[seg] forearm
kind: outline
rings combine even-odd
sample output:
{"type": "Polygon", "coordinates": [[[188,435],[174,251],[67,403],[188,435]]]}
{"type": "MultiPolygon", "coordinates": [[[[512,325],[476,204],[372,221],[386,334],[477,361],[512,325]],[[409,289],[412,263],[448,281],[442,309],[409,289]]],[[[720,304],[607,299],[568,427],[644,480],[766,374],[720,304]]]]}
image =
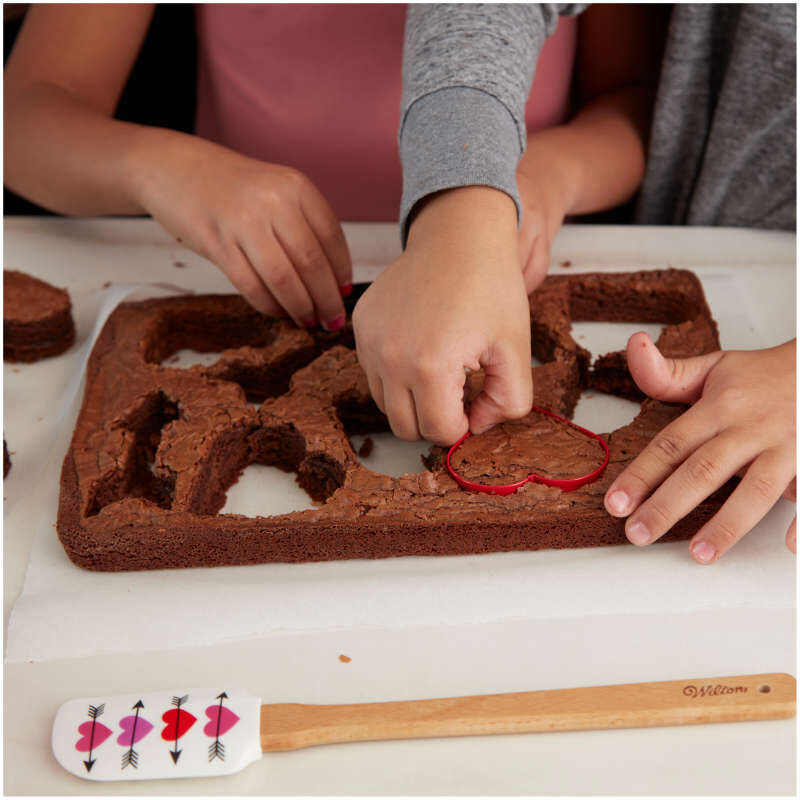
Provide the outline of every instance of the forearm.
{"type": "Polygon", "coordinates": [[[518,167],[523,207],[526,202],[526,188],[545,183],[555,188],[564,214],[590,213],[613,207],[629,200],[639,187],[644,173],[648,124],[653,98],[653,90],[637,87],[628,87],[602,95],[582,108],[568,124],[529,134],[526,151],[518,167]]]}
{"type": "Polygon", "coordinates": [[[546,37],[555,30],[560,14],[578,13],[580,4],[410,4],[406,26],[403,72],[403,92],[399,140],[404,179],[400,218],[402,234],[406,234],[408,213],[423,197],[436,191],[460,186],[483,185],[503,191],[517,202],[518,198],[514,172],[525,144],[524,109],[539,51],[546,37]]]}
{"type": "Polygon", "coordinates": [[[155,160],[178,139],[194,139],[178,132],[127,123],[112,119],[75,98],[69,91],[53,84],[41,82],[20,87],[6,86],[4,124],[4,183],[12,190],[49,209],[63,214],[84,216],[146,213],[140,202],[142,184],[148,173],[156,168],[155,160]]]}

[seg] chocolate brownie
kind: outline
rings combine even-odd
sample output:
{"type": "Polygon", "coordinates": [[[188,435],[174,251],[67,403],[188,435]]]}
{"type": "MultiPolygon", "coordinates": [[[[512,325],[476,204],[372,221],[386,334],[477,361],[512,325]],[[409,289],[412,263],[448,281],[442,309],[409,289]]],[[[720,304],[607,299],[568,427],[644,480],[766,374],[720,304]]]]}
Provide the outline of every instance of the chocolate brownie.
{"type": "Polygon", "coordinates": [[[33,362],[43,358],[63,353],[74,343],[75,331],[71,310],[71,301],[66,290],[57,288],[41,280],[21,272],[4,270],[4,360],[11,362],[33,362]]]}
{"type": "Polygon", "coordinates": [[[12,466],[10,457],[7,446],[6,440],[4,438],[3,443],[3,476],[6,477],[12,466]]]}
{"type": "MultiPolygon", "coordinates": [[[[122,303],[109,318],[90,357],[83,403],[63,466],[57,529],[64,548],[75,564],[100,571],[421,555],[439,555],[625,544],[624,522],[607,515],[602,497],[613,479],[683,407],[646,400],[633,423],[605,435],[611,450],[610,465],[598,480],[571,492],[531,483],[504,498],[460,489],[443,466],[443,448],[432,447],[422,471],[397,478],[372,472],[358,461],[349,437],[388,429],[387,421],[374,404],[352,346],[351,328],[335,335],[313,333],[256,313],[238,296],[205,295],[122,303]],[[295,473],[299,483],[319,505],[313,509],[262,518],[220,513],[228,489],[250,463],[270,464],[295,473]],[[222,354],[214,364],[183,369],[169,366],[168,359],[183,347],[222,354]]],[[[716,331],[699,282],[690,272],[669,271],[549,277],[530,300],[535,356],[546,363],[533,368],[535,403],[568,417],[592,375],[589,353],[570,336],[570,319],[634,319],[669,323],[665,333],[676,355],[689,356],[716,345],[716,331]]],[[[525,419],[499,425],[458,451],[462,469],[505,482],[521,469],[565,477],[586,474],[600,462],[598,443],[534,412],[525,419]]],[[[662,541],[686,538],[713,515],[732,489],[729,483],[676,525],[662,541]]],[[[476,373],[465,388],[465,398],[477,389],[482,377],[476,373]]],[[[624,380],[624,364],[608,370],[613,380],[624,380]]]]}

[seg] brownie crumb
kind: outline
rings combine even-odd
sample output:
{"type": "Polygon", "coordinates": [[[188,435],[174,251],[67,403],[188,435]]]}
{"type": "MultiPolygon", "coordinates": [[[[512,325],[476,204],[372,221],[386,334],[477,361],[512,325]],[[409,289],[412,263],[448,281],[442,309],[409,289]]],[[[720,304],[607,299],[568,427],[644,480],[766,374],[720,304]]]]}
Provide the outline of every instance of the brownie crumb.
{"type": "Polygon", "coordinates": [[[374,442],[371,437],[367,436],[359,448],[358,453],[360,458],[366,458],[370,456],[373,451],[374,447],[374,442]]]}
{"type": "Polygon", "coordinates": [[[177,268],[185,268],[186,266],[185,262],[175,260],[172,265],[177,268]]]}
{"type": "Polygon", "coordinates": [[[111,286],[111,282],[109,281],[107,281],[102,284],[102,288],[105,289],[109,288],[111,286]]]}
{"type": "Polygon", "coordinates": [[[572,266],[572,262],[569,260],[565,260],[561,262],[560,266],[564,268],[568,268],[572,266]]]}

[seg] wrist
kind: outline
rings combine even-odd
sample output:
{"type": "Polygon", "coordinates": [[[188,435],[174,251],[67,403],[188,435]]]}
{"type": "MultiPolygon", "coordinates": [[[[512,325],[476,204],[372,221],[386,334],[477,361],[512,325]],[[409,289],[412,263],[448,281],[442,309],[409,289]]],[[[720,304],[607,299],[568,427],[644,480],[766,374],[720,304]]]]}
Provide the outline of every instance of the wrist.
{"type": "Polygon", "coordinates": [[[415,207],[409,231],[407,249],[416,249],[433,240],[456,244],[466,237],[474,240],[475,235],[488,240],[496,240],[505,236],[515,241],[517,230],[517,209],[514,200],[504,191],[486,186],[463,186],[437,192],[426,197],[415,207]]]}
{"type": "Polygon", "coordinates": [[[164,182],[172,168],[186,159],[191,157],[201,140],[194,136],[162,128],[137,125],[132,125],[128,145],[122,164],[121,183],[129,199],[147,213],[152,213],[154,200],[162,190],[164,182]]]}
{"type": "Polygon", "coordinates": [[[554,215],[561,219],[576,208],[580,192],[581,178],[580,162],[572,154],[569,144],[569,132],[565,125],[528,135],[526,150],[518,166],[517,175],[521,202],[524,207],[531,204],[534,197],[538,205],[544,197],[554,215]]]}

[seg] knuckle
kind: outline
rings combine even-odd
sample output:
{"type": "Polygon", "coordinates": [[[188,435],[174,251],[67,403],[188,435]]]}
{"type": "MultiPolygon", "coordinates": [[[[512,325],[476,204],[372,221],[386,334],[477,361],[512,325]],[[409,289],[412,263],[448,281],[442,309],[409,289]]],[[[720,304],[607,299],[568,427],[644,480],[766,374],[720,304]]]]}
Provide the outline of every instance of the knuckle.
{"type": "Polygon", "coordinates": [[[648,515],[655,520],[656,524],[652,524],[653,520],[651,518],[651,524],[647,526],[655,533],[657,531],[665,532],[671,528],[675,521],[674,516],[669,510],[658,502],[651,499],[647,505],[648,515]]]}
{"type": "Polygon", "coordinates": [[[707,485],[716,483],[719,479],[720,475],[720,467],[716,462],[705,456],[698,454],[690,459],[686,465],[687,476],[690,486],[695,485],[707,485]]]}
{"type": "Polygon", "coordinates": [[[624,473],[624,478],[628,485],[626,489],[627,493],[637,496],[643,496],[649,493],[653,487],[652,482],[632,464],[624,473]]]}
{"type": "Polygon", "coordinates": [[[307,179],[303,173],[296,169],[291,167],[284,167],[283,172],[283,176],[287,183],[297,190],[302,190],[307,182],[307,179]]]}
{"type": "Polygon", "coordinates": [[[291,286],[293,282],[293,277],[290,266],[283,266],[273,265],[266,270],[266,278],[268,286],[279,293],[286,292],[291,286]]]}
{"type": "Polygon", "coordinates": [[[280,187],[271,182],[258,188],[250,199],[245,205],[246,209],[243,213],[246,215],[245,219],[252,225],[261,225],[264,221],[264,211],[268,214],[267,219],[271,219],[271,215],[284,204],[284,195],[280,187]]]}
{"type": "Polygon", "coordinates": [[[509,420],[519,419],[526,416],[531,410],[531,402],[526,403],[523,398],[516,398],[503,405],[503,412],[509,420]]]}
{"type": "Polygon", "coordinates": [[[727,550],[741,538],[741,534],[724,519],[715,519],[710,527],[710,538],[715,542],[718,550],[723,551],[727,550]]]}
{"type": "Polygon", "coordinates": [[[685,443],[680,437],[671,432],[662,431],[652,441],[651,445],[653,453],[663,461],[671,465],[678,463],[683,460],[685,452],[685,443]]]}
{"type": "Polygon", "coordinates": [[[275,314],[279,311],[271,297],[260,282],[252,281],[246,281],[239,287],[242,295],[255,309],[265,314],[275,314]]]}
{"type": "Polygon", "coordinates": [[[257,277],[250,275],[246,275],[239,278],[237,284],[240,291],[246,298],[253,298],[261,296],[265,294],[263,285],[257,277]]]}
{"type": "Polygon", "coordinates": [[[325,241],[338,244],[344,238],[341,226],[337,219],[324,213],[317,222],[319,234],[325,241]]]}
{"type": "Polygon", "coordinates": [[[741,387],[735,386],[728,386],[720,391],[717,402],[722,414],[726,418],[739,418],[739,413],[744,404],[746,393],[741,387]]]}
{"type": "Polygon", "coordinates": [[[251,189],[236,208],[236,223],[238,231],[250,231],[262,227],[264,219],[263,214],[264,206],[268,204],[273,192],[273,189],[251,189]]]}
{"type": "Polygon", "coordinates": [[[305,274],[314,274],[322,272],[325,268],[327,264],[326,260],[319,248],[314,247],[309,245],[300,250],[298,268],[303,270],[305,274]]]}
{"type": "Polygon", "coordinates": [[[197,237],[198,247],[198,252],[205,257],[217,264],[223,264],[228,261],[226,249],[216,224],[211,224],[203,227],[199,230],[197,237]]]}
{"type": "Polygon", "coordinates": [[[416,429],[411,425],[398,420],[394,420],[390,415],[389,420],[390,426],[394,435],[399,439],[405,441],[416,441],[418,438],[416,429]]]}
{"type": "Polygon", "coordinates": [[[465,431],[461,427],[444,425],[430,425],[420,429],[420,434],[423,439],[427,441],[442,445],[451,444],[459,439],[465,431]]]}
{"type": "Polygon", "coordinates": [[[752,490],[762,499],[770,503],[774,502],[781,496],[782,491],[778,486],[777,482],[770,477],[763,475],[759,475],[754,478],[751,485],[752,490]]]}
{"type": "Polygon", "coordinates": [[[440,377],[442,373],[442,369],[441,362],[431,357],[421,357],[415,362],[414,369],[414,373],[419,382],[429,385],[435,383],[440,377]]]}
{"type": "Polygon", "coordinates": [[[405,363],[402,351],[395,342],[389,342],[382,345],[379,349],[379,359],[386,370],[394,372],[404,367],[405,363]]]}

